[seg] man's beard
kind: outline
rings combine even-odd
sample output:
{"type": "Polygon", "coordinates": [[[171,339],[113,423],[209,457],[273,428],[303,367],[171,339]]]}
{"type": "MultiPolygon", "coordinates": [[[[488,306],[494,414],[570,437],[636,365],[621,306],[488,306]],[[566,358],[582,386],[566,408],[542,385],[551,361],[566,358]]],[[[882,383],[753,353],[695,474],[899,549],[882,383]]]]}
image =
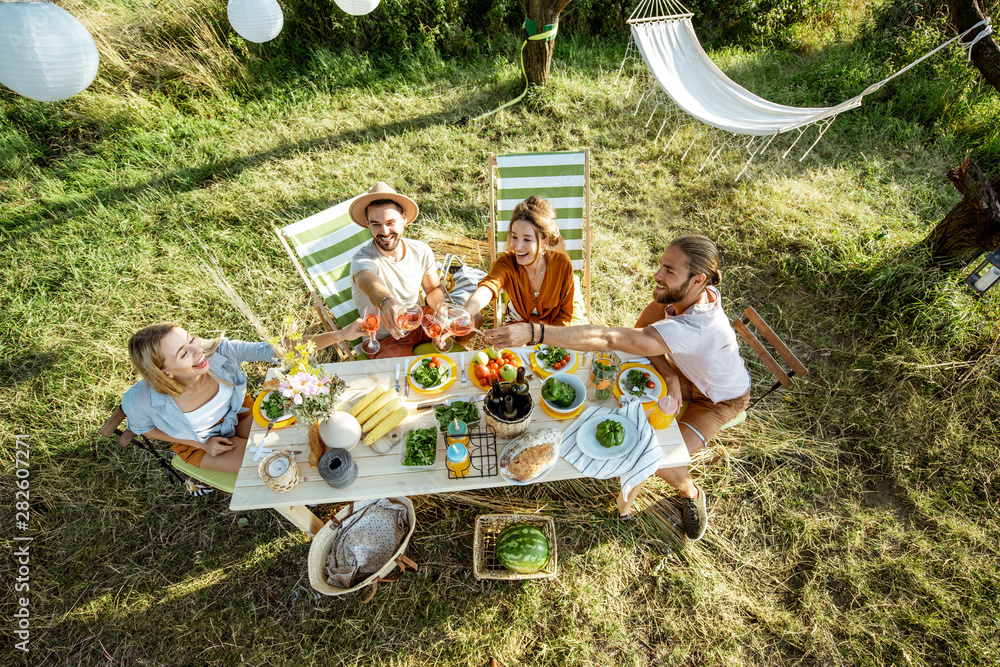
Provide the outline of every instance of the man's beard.
{"type": "Polygon", "coordinates": [[[398,246],[401,239],[400,235],[396,235],[387,242],[389,243],[383,243],[378,236],[373,236],[373,240],[380,249],[387,252],[393,252],[398,246]]]}
{"type": "Polygon", "coordinates": [[[676,290],[672,290],[668,287],[657,285],[659,292],[654,292],[654,301],[661,304],[673,304],[681,301],[687,296],[693,276],[680,287],[676,290]]]}

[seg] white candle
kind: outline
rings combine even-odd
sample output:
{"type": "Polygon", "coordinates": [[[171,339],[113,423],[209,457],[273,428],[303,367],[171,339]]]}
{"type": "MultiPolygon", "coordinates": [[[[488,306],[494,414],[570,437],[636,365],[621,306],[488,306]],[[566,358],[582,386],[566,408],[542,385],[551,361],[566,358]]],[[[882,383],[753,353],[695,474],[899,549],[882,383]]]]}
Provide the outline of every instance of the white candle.
{"type": "Polygon", "coordinates": [[[281,458],[276,458],[269,463],[268,468],[268,474],[272,477],[279,477],[285,473],[289,468],[289,461],[283,457],[281,458]]]}

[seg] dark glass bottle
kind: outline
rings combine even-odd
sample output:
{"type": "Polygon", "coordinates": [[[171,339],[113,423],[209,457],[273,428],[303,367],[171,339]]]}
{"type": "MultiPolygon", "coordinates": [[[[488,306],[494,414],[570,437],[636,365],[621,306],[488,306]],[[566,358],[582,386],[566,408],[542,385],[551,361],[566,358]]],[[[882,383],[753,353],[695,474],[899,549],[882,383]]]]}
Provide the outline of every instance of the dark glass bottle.
{"type": "Polygon", "coordinates": [[[513,420],[517,417],[517,413],[514,407],[514,398],[511,394],[504,397],[504,410],[503,414],[505,418],[509,420],[513,420]]]}
{"type": "Polygon", "coordinates": [[[526,375],[526,370],[523,366],[518,368],[517,376],[512,388],[515,395],[522,398],[527,397],[529,391],[529,387],[526,375]]]}
{"type": "Polygon", "coordinates": [[[497,416],[502,415],[504,410],[504,403],[500,387],[499,381],[494,378],[491,384],[491,390],[489,396],[489,404],[490,412],[497,416]]]}

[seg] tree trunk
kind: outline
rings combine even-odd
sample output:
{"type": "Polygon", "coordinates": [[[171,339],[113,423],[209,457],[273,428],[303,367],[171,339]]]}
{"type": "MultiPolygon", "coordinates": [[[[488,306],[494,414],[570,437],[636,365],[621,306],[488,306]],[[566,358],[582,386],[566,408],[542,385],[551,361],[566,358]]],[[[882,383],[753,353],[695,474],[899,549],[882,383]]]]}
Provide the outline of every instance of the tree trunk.
{"type": "MultiPolygon", "coordinates": [[[[980,71],[987,82],[1000,92],[1000,50],[992,36],[988,36],[977,43],[972,50],[972,62],[980,71]]],[[[976,0],[948,0],[949,10],[959,33],[965,32],[985,18],[976,0]]],[[[982,26],[974,32],[967,35],[963,41],[969,42],[986,27],[982,26]]]]}
{"type": "Polygon", "coordinates": [[[931,249],[933,263],[940,266],[965,265],[975,260],[982,254],[1000,246],[1000,201],[996,193],[1000,186],[1000,177],[991,183],[971,158],[966,158],[960,166],[948,172],[947,177],[963,195],[963,199],[942,219],[923,242],[931,249]]]}
{"type": "MultiPolygon", "coordinates": [[[[525,71],[529,83],[539,86],[546,86],[549,78],[551,58],[554,48],[555,40],[545,41],[535,40],[528,42],[523,51],[525,71]]],[[[554,24],[558,19],[563,9],[569,4],[570,0],[527,0],[527,18],[537,21],[539,33],[545,25],[554,24]]]]}

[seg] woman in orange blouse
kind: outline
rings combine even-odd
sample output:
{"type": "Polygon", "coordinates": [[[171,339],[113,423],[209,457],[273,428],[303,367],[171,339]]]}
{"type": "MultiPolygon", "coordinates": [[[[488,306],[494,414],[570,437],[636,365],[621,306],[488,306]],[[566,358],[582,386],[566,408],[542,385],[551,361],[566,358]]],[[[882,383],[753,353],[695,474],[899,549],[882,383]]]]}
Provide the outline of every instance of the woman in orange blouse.
{"type": "Polygon", "coordinates": [[[503,289],[510,298],[505,323],[526,321],[554,325],[569,325],[573,314],[574,286],[571,260],[567,254],[554,248],[561,240],[553,209],[547,200],[533,195],[518,204],[513,211],[506,244],[506,252],[496,260],[488,273],[465,304],[465,309],[475,315],[503,289]]]}

